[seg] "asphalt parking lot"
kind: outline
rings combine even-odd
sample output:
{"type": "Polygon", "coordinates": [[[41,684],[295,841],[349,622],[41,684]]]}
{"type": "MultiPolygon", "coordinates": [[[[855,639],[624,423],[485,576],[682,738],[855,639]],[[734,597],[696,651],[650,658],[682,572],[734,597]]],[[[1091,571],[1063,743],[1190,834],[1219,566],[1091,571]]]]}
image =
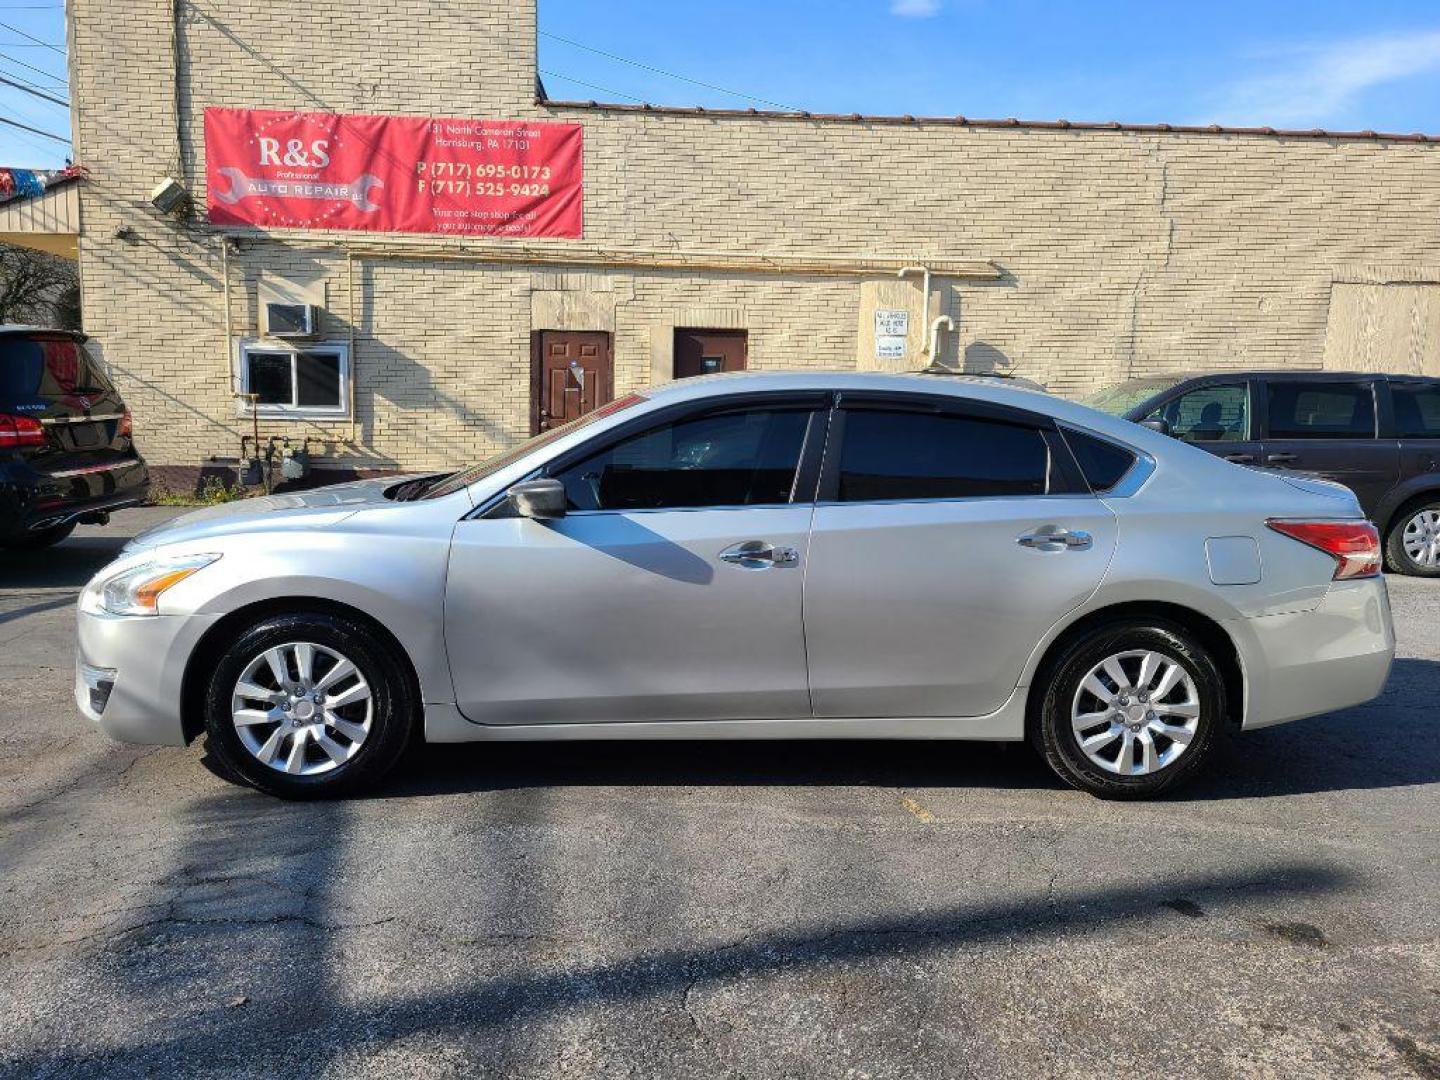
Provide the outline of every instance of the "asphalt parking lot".
{"type": "Polygon", "coordinates": [[[73,714],[71,612],[77,589],[141,524],[169,512],[142,509],[35,556],[0,552],[0,1075],[781,1077],[1105,1076],[1440,1076],[1440,583],[1391,578],[1401,651],[1384,696],[1368,706],[1235,739],[1207,778],[1163,803],[1112,805],[1061,788],[1024,748],[964,744],[745,744],[438,747],[415,752],[376,798],[322,805],[287,805],[229,785],[206,770],[204,748],[156,749],[111,744],[73,714]]]}

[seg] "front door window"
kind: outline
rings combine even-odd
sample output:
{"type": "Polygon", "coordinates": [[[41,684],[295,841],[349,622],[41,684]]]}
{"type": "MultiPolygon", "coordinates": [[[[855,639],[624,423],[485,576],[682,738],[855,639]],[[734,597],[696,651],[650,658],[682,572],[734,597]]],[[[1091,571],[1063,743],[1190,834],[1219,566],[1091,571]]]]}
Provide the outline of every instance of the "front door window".
{"type": "Polygon", "coordinates": [[[1146,419],[1163,419],[1169,426],[1170,434],[1183,441],[1200,443],[1241,442],[1249,439],[1250,414],[1248,389],[1244,383],[1205,386],[1192,390],[1168,401],[1146,419]]]}

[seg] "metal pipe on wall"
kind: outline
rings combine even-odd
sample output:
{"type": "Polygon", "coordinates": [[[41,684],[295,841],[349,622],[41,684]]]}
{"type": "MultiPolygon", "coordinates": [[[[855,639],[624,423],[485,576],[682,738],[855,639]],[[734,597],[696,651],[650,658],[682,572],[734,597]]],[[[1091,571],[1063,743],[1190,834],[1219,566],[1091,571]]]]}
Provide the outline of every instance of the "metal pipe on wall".
{"type": "MultiPolygon", "coordinates": [[[[931,287],[931,269],[927,266],[917,266],[903,266],[897,272],[897,277],[904,279],[907,275],[916,274],[922,275],[922,309],[920,323],[922,330],[929,325],[929,307],[931,287]]],[[[922,358],[928,353],[933,357],[931,350],[933,341],[922,346],[922,358]]]]}

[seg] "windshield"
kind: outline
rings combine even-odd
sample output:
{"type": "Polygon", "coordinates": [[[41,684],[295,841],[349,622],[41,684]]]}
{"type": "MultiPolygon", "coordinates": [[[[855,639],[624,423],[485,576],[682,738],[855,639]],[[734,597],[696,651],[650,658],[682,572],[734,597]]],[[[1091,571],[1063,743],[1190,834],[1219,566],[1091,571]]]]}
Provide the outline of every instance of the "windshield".
{"type": "Polygon", "coordinates": [[[428,499],[445,497],[497,472],[539,449],[577,430],[646,400],[645,396],[637,393],[626,396],[594,410],[566,424],[540,433],[510,449],[476,464],[449,475],[425,491],[422,497],[428,499]]]}
{"type": "Polygon", "coordinates": [[[1120,417],[1145,400],[1178,384],[1186,377],[1152,377],[1131,379],[1101,389],[1081,400],[1081,404],[1120,417]]]}

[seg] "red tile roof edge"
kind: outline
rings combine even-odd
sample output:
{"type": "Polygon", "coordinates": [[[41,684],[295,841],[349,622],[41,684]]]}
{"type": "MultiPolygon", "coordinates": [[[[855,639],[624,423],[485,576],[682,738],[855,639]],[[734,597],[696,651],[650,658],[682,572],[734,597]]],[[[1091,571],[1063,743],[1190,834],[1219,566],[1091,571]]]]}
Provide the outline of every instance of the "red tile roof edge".
{"type": "Polygon", "coordinates": [[[758,118],[896,125],[941,125],[987,129],[1023,129],[1057,131],[1108,131],[1138,133],[1170,133],[1212,135],[1266,136],[1284,138],[1440,143],[1440,134],[1379,132],[1371,130],[1357,131],[1340,131],[1324,129],[1279,129],[1271,127],[1241,127],[1217,125],[1150,124],[1059,120],[979,119],[962,116],[867,115],[748,109],[721,109],[581,101],[548,99],[538,99],[536,104],[553,109],[582,109],[643,114],[727,118],[758,118]]]}

